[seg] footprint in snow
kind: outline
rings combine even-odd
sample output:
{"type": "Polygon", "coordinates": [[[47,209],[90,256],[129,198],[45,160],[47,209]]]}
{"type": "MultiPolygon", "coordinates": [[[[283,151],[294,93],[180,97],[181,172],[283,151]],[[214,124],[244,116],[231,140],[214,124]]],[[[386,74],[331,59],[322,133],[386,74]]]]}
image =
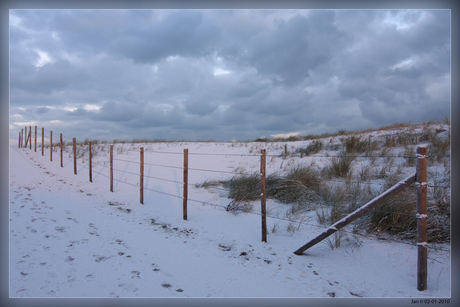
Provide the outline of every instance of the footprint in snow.
{"type": "Polygon", "coordinates": [[[85,276],[86,280],[89,281],[95,281],[95,276],[91,273],[86,275],[85,276]]]}
{"type": "Polygon", "coordinates": [[[131,274],[131,278],[133,279],[137,278],[135,279],[140,279],[140,272],[138,271],[132,271],[131,274]]]}
{"type": "Polygon", "coordinates": [[[132,292],[136,292],[140,289],[136,287],[135,286],[135,285],[131,283],[127,284],[123,283],[119,283],[121,284],[118,284],[118,288],[119,287],[127,291],[132,292]]]}

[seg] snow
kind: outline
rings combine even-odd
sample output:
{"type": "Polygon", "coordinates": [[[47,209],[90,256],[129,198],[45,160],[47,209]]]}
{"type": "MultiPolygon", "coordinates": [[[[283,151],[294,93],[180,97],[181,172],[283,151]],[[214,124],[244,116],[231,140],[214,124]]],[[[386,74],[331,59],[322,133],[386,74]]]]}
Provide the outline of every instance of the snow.
{"type": "MultiPolygon", "coordinates": [[[[280,170],[284,163],[295,163],[294,158],[285,159],[275,156],[284,152],[284,143],[256,143],[172,142],[140,144],[115,144],[114,152],[114,192],[109,191],[108,145],[100,145],[93,159],[93,183],[88,180],[88,157],[79,157],[78,174],[74,175],[70,146],[64,154],[64,167],[60,167],[58,151],[54,152],[52,162],[47,148],[41,156],[41,150],[10,148],[9,297],[79,297],[105,298],[109,297],[248,298],[276,297],[289,298],[369,297],[412,298],[451,297],[451,269],[450,246],[446,245],[439,249],[429,249],[428,270],[428,290],[417,291],[417,245],[377,239],[371,236],[359,236],[356,240],[343,243],[341,247],[332,249],[326,244],[316,244],[301,256],[293,255],[294,251],[326,229],[314,224],[314,218],[307,223],[293,223],[296,231],[285,231],[290,221],[267,216],[268,240],[262,243],[260,205],[255,201],[254,212],[233,214],[224,210],[230,201],[222,190],[198,188],[193,185],[207,180],[226,179],[239,172],[252,173],[260,169],[260,149],[267,148],[267,174],[280,170]],[[188,220],[182,220],[183,148],[189,148],[188,220]],[[144,205],[139,202],[139,149],[142,145],[145,151],[144,205]]],[[[273,215],[286,207],[269,200],[266,210],[273,215]]],[[[305,145],[301,142],[288,143],[289,147],[305,145]]],[[[324,164],[326,159],[316,158],[316,165],[324,164]]],[[[314,156],[303,159],[309,163],[314,156]]]]}

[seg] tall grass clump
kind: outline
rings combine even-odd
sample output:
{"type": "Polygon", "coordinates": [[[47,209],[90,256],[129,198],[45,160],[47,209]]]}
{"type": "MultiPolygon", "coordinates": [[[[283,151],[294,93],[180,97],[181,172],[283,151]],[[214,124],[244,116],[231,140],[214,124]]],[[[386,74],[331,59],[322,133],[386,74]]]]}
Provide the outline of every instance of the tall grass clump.
{"type": "Polygon", "coordinates": [[[410,167],[414,167],[416,164],[416,154],[415,150],[413,146],[409,146],[411,147],[405,147],[403,154],[404,157],[406,161],[406,165],[410,167]]]}
{"type": "Polygon", "coordinates": [[[358,136],[354,135],[352,135],[345,138],[342,141],[345,151],[348,154],[359,153],[357,154],[366,152],[369,146],[369,142],[365,140],[361,140],[358,136]]]}
{"type": "Polygon", "coordinates": [[[433,134],[432,136],[431,134],[430,142],[428,146],[428,152],[429,160],[431,163],[438,162],[442,162],[443,159],[449,155],[450,149],[450,137],[449,135],[445,137],[443,136],[439,136],[439,134],[433,134]]]}
{"type": "Polygon", "coordinates": [[[229,193],[228,198],[234,199],[236,201],[247,201],[256,200],[260,198],[261,185],[260,184],[260,173],[254,173],[252,174],[243,174],[237,175],[233,177],[229,180],[223,182],[223,187],[228,189],[229,193]]]}
{"type": "Polygon", "coordinates": [[[311,154],[315,154],[322,150],[323,148],[323,143],[321,140],[317,139],[318,140],[315,140],[311,143],[305,148],[300,148],[296,151],[300,152],[302,158],[304,156],[308,156],[311,154]]]}
{"type": "MultiPolygon", "coordinates": [[[[308,204],[315,200],[321,185],[321,177],[318,170],[311,166],[300,165],[292,168],[283,176],[276,173],[266,176],[265,184],[266,186],[266,196],[280,201],[281,203],[297,205],[296,209],[308,209],[308,204]]],[[[260,199],[261,186],[260,173],[254,173],[252,174],[240,174],[233,177],[227,181],[222,181],[223,187],[229,190],[228,197],[237,201],[250,201],[260,199]]]]}
{"type": "MultiPolygon", "coordinates": [[[[417,196],[413,189],[408,188],[393,196],[378,206],[370,212],[370,217],[368,229],[373,232],[383,233],[387,233],[401,236],[405,238],[412,238],[416,232],[417,223],[415,215],[416,211],[417,196]]],[[[391,175],[386,178],[384,186],[382,188],[381,193],[382,193],[397,183],[398,183],[400,178],[394,175],[391,175]]]]}
{"type": "Polygon", "coordinates": [[[331,161],[330,161],[329,165],[325,166],[322,171],[323,175],[329,178],[335,177],[342,178],[351,178],[353,169],[353,164],[356,157],[352,156],[348,156],[346,152],[344,151],[337,156],[332,157],[331,161]]]}
{"type": "Polygon", "coordinates": [[[276,177],[271,180],[270,175],[266,181],[266,186],[267,196],[278,200],[283,203],[301,205],[301,207],[306,207],[311,201],[315,200],[318,191],[321,185],[320,174],[313,166],[296,166],[290,169],[284,177],[276,177]]]}
{"type": "MultiPolygon", "coordinates": [[[[402,239],[416,240],[417,236],[417,227],[416,210],[417,202],[416,189],[409,187],[395,195],[372,210],[369,217],[361,222],[368,225],[368,230],[372,232],[392,234],[402,239]]],[[[439,243],[450,241],[450,198],[446,191],[434,191],[434,187],[432,190],[428,189],[428,201],[427,208],[428,214],[427,237],[427,241],[439,243]]],[[[385,185],[382,189],[382,192],[397,183],[400,180],[395,176],[391,176],[386,179],[385,185]]]]}

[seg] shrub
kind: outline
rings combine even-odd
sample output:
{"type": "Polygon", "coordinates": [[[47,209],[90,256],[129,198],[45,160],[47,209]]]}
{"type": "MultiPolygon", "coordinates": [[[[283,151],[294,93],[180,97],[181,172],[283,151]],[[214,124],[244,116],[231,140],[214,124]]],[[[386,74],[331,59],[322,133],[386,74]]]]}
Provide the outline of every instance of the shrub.
{"type": "Polygon", "coordinates": [[[344,139],[342,142],[345,148],[345,152],[349,154],[356,153],[362,153],[366,152],[369,146],[369,142],[367,141],[361,141],[360,138],[355,135],[353,135],[344,139]]]}
{"type": "Polygon", "coordinates": [[[308,156],[313,153],[314,155],[323,149],[323,142],[320,140],[314,140],[313,142],[309,144],[306,148],[300,148],[296,151],[299,152],[300,152],[301,156],[306,155],[304,156],[308,156]]]}
{"type": "MultiPolygon", "coordinates": [[[[321,183],[319,173],[311,166],[298,166],[292,168],[284,177],[276,173],[266,176],[265,184],[266,186],[266,196],[287,204],[297,204],[304,208],[310,201],[315,199],[321,183]]],[[[227,181],[222,181],[223,186],[229,190],[228,197],[233,199],[238,202],[260,199],[260,193],[261,189],[259,172],[251,174],[243,174],[235,176],[227,181]]]]}
{"type": "Polygon", "coordinates": [[[416,162],[416,155],[415,150],[413,146],[409,146],[411,147],[406,147],[403,154],[405,159],[406,159],[406,165],[411,167],[415,166],[416,162]]]}
{"type": "Polygon", "coordinates": [[[239,202],[234,200],[228,204],[226,208],[226,211],[229,211],[235,214],[236,214],[239,212],[245,212],[247,213],[252,211],[253,209],[253,205],[248,202],[239,202]]]}
{"type": "Polygon", "coordinates": [[[326,177],[331,178],[331,177],[350,178],[352,174],[352,168],[355,157],[351,156],[347,156],[346,152],[342,152],[337,156],[332,157],[330,164],[323,169],[323,173],[326,177]]]}
{"type": "MultiPolygon", "coordinates": [[[[369,231],[386,232],[393,234],[405,235],[406,238],[413,237],[414,231],[416,231],[416,216],[415,218],[417,198],[416,193],[411,189],[404,189],[381,204],[371,211],[370,216],[370,220],[369,231]]],[[[390,175],[386,180],[381,192],[382,193],[398,182],[400,180],[394,175],[390,175]]]]}
{"type": "Polygon", "coordinates": [[[440,162],[449,154],[450,142],[450,137],[442,137],[437,134],[432,134],[430,139],[430,143],[428,146],[428,151],[429,161],[432,163],[436,162],[440,162]]]}
{"type": "Polygon", "coordinates": [[[228,197],[233,199],[236,201],[252,200],[256,200],[260,198],[261,185],[260,184],[260,176],[257,172],[249,175],[237,175],[227,181],[223,181],[223,186],[229,190],[229,194],[228,197]]]}

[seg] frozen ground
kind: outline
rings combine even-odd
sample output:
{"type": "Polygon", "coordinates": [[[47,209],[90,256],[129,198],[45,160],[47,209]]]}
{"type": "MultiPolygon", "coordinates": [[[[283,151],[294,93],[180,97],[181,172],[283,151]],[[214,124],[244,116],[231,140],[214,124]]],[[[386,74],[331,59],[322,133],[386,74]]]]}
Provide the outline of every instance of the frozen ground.
{"type": "MultiPolygon", "coordinates": [[[[449,244],[437,250],[430,249],[428,267],[428,290],[420,292],[416,288],[416,246],[377,239],[371,236],[360,236],[333,250],[322,242],[306,251],[306,255],[297,256],[292,253],[323,230],[312,219],[293,225],[296,231],[287,231],[288,220],[268,218],[267,224],[269,231],[267,243],[261,242],[261,220],[257,201],[253,213],[232,214],[223,208],[231,201],[221,191],[194,187],[193,183],[230,178],[235,171],[251,172],[259,169],[259,156],[241,156],[259,154],[261,148],[267,147],[267,173],[278,171],[288,163],[296,162],[275,157],[284,151],[283,143],[159,143],[145,144],[145,176],[144,206],[139,203],[139,144],[116,145],[114,167],[114,192],[109,192],[108,147],[100,148],[94,158],[93,183],[88,182],[88,159],[79,158],[78,174],[74,176],[70,150],[63,154],[65,167],[60,167],[58,152],[54,152],[51,163],[48,150],[43,157],[40,150],[10,148],[10,204],[9,263],[10,297],[288,297],[342,297],[353,298],[386,297],[439,298],[451,296],[451,261],[449,244]],[[182,154],[184,147],[189,149],[189,185],[188,220],[182,220],[182,154]],[[205,153],[210,155],[197,155],[193,153],[205,153]]],[[[269,211],[273,216],[283,208],[279,204],[268,200],[269,211]]],[[[316,164],[324,163],[318,158],[316,164]]]]}

